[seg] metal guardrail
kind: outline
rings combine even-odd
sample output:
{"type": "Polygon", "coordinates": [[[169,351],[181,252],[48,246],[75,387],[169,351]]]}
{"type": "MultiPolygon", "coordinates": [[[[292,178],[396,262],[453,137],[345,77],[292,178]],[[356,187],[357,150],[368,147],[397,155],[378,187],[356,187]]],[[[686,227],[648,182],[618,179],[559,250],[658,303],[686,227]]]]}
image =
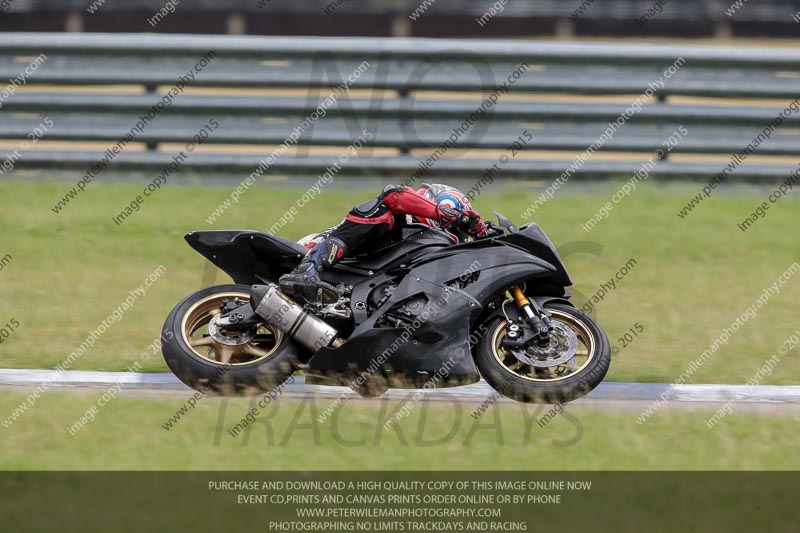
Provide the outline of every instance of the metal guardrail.
{"type": "MultiPolygon", "coordinates": [[[[186,11],[215,13],[222,11],[249,13],[265,13],[288,12],[307,15],[321,13],[331,0],[274,0],[260,4],[253,0],[195,0],[190,4],[181,7],[186,11]]],[[[725,10],[731,6],[734,0],[671,0],[662,6],[659,16],[670,20],[686,21],[707,20],[726,20],[725,10]]],[[[537,17],[548,18],[569,17],[581,4],[581,0],[506,0],[501,17],[537,17]]],[[[582,18],[612,20],[626,20],[639,16],[653,6],[653,0],[602,0],[595,3],[580,13],[582,18]]],[[[342,13],[377,14],[396,13],[407,15],[421,4],[421,0],[349,0],[336,7],[336,11],[342,13]]],[[[799,8],[793,0],[759,0],[737,15],[739,20],[783,21],[799,8]]],[[[430,8],[431,13],[439,16],[456,15],[480,16],[492,8],[497,0],[437,0],[430,8]]],[[[16,0],[9,8],[10,12],[67,11],[85,11],[95,0],[16,0]]],[[[138,11],[155,12],[164,6],[163,0],[138,0],[125,2],[110,2],[101,9],[116,13],[138,11]]]]}
{"type": "MultiPolygon", "coordinates": [[[[365,127],[373,134],[367,145],[405,150],[436,147],[474,111],[479,102],[389,98],[378,101],[358,98],[338,102],[328,108],[326,117],[312,128],[299,134],[295,143],[304,146],[347,146],[365,127]]],[[[296,126],[315,111],[318,102],[296,97],[230,97],[186,95],[175,101],[169,112],[160,117],[137,136],[137,140],[151,144],[185,142],[187,132],[200,130],[212,114],[222,126],[207,142],[217,144],[281,144],[296,126]]],[[[649,105],[604,144],[603,149],[610,152],[653,152],[682,124],[692,133],[672,149],[673,153],[727,154],[738,151],[784,109],[779,107],[725,107],[716,109],[695,105],[658,104],[649,105]]],[[[581,151],[594,142],[598,134],[626,110],[628,104],[603,104],[500,101],[482,126],[459,139],[458,148],[504,149],[527,129],[533,139],[519,148],[523,151],[548,150],[581,151]]],[[[49,140],[82,141],[117,141],[161,99],[159,95],[69,94],[57,93],[23,94],[17,96],[5,106],[6,112],[14,115],[0,123],[0,139],[22,138],[39,123],[38,117],[46,113],[55,124],[46,134],[49,140]]],[[[761,155],[796,155],[800,149],[800,117],[790,117],[783,125],[782,133],[767,140],[758,148],[761,155]]]]}
{"type": "Polygon", "coordinates": [[[495,37],[537,37],[542,38],[574,36],[619,38],[659,36],[677,38],[747,37],[796,38],[799,6],[792,0],[759,0],[738,4],[739,0],[605,0],[592,2],[583,0],[438,0],[431,2],[412,0],[196,0],[182,2],[175,17],[171,15],[155,29],[150,23],[151,18],[166,7],[164,0],[133,0],[103,3],[94,0],[4,0],[0,31],[135,32],[163,32],[212,34],[408,36],[431,37],[459,36],[476,38],[495,37]],[[647,14],[646,28],[642,19],[647,14]]]}
{"type": "MultiPolygon", "coordinates": [[[[388,182],[399,182],[414,174],[418,169],[420,158],[408,156],[354,157],[336,174],[337,178],[379,178],[388,182]]],[[[260,165],[262,154],[224,153],[196,153],[183,162],[181,170],[202,174],[247,176],[260,165]]],[[[74,170],[76,176],[81,175],[98,162],[105,154],[98,152],[72,151],[29,151],[15,168],[30,170],[55,171],[74,170]]],[[[447,181],[452,179],[479,180],[493,164],[497,164],[497,158],[456,158],[440,160],[424,174],[420,181],[447,181]]],[[[283,156],[270,166],[265,176],[316,178],[320,176],[337,161],[337,156],[283,156]]],[[[562,173],[573,162],[562,160],[534,160],[516,159],[503,166],[502,173],[493,178],[541,180],[547,184],[562,173]]],[[[706,180],[719,173],[724,165],[714,162],[692,162],[660,161],[649,174],[651,180],[706,180]]],[[[174,161],[172,154],[164,152],[123,152],[113,160],[113,170],[157,174],[174,161]]],[[[590,160],[572,175],[574,180],[595,180],[611,178],[628,178],[640,169],[642,163],[635,161],[622,161],[590,160]]],[[[729,181],[761,183],[783,180],[797,169],[797,165],[788,163],[758,164],[746,162],[736,169],[729,181]]]]}
{"type": "MultiPolygon", "coordinates": [[[[372,134],[369,146],[399,150],[397,156],[370,156],[351,161],[353,175],[377,175],[403,179],[416,169],[421,159],[408,150],[434,151],[492,93],[498,101],[454,147],[466,149],[504,149],[527,128],[534,139],[522,148],[526,152],[562,150],[583,151],[631,105],[574,101],[573,95],[620,96],[631,102],[655,84],[664,71],[682,57],[683,63],[656,93],[661,101],[644,104],[599,150],[607,152],[652,152],[681,124],[691,133],[673,149],[673,153],[732,154],[741,151],[784,107],[768,101],[765,105],[717,102],[713,105],[674,104],[672,96],[771,99],[787,103],[800,96],[800,50],[695,46],[636,46],[602,44],[414,39],[203,37],[166,35],[0,34],[0,78],[15,78],[32,56],[44,53],[48,60],[25,80],[29,90],[48,84],[48,92],[20,92],[4,100],[0,115],[0,139],[23,139],[45,114],[54,122],[46,140],[115,142],[210,50],[215,54],[190,85],[217,88],[223,93],[233,88],[298,90],[311,96],[261,96],[181,94],[134,139],[149,145],[186,142],[212,115],[222,126],[208,141],[220,144],[276,145],[284,141],[294,128],[313,112],[331,88],[341,84],[366,61],[369,66],[350,88],[391,91],[372,98],[341,96],[296,142],[305,146],[346,146],[365,128],[372,134]],[[101,85],[140,85],[158,94],[119,94],[74,88],[101,85]],[[536,99],[539,93],[563,94],[562,101],[536,99]],[[522,63],[528,67],[516,80],[508,78],[522,63]],[[505,85],[511,95],[497,89],[505,85]]],[[[17,168],[53,168],[62,157],[67,167],[91,167],[101,154],[79,149],[74,152],[29,152],[17,162],[17,168]]],[[[778,133],[758,146],[758,155],[800,156],[798,115],[787,118],[778,133]]],[[[571,164],[571,160],[516,159],[502,171],[504,176],[555,177],[571,164]]],[[[257,166],[258,158],[247,154],[195,154],[191,160],[204,162],[186,168],[240,171],[257,166]]],[[[461,157],[439,160],[428,176],[479,175],[497,159],[461,157]]],[[[661,161],[653,176],[705,178],[721,171],[719,164],[661,161]]],[[[266,173],[320,174],[335,158],[322,156],[286,157],[266,173]]],[[[763,180],[787,175],[790,165],[749,161],[734,172],[732,179],[763,180]]],[[[628,160],[589,162],[574,174],[579,177],[623,176],[638,166],[628,160]]],[[[145,170],[164,155],[128,153],[114,159],[118,168],[145,170]]]]}
{"type": "Polygon", "coordinates": [[[371,69],[353,87],[407,90],[477,91],[497,87],[523,60],[533,67],[510,88],[516,92],[547,92],[593,94],[639,94],[664,70],[681,56],[687,63],[660,93],[666,95],[771,98],[797,97],[800,86],[800,49],[694,46],[670,46],[430,39],[312,38],[150,35],[128,34],[46,34],[0,33],[0,77],[8,79],[19,72],[14,58],[46,52],[58,60],[37,72],[31,81],[61,84],[171,84],[203,54],[211,50],[217,53],[213,66],[194,82],[197,86],[299,88],[336,85],[363,61],[381,62],[381,68],[371,69]]]}

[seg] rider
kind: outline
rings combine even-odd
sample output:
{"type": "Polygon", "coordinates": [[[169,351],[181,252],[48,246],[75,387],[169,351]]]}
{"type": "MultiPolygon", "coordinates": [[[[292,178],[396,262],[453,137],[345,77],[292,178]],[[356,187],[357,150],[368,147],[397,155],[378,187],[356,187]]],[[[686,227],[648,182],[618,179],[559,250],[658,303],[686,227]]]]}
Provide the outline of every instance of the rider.
{"type": "Polygon", "coordinates": [[[324,238],[309,251],[299,265],[290,273],[281,276],[279,283],[282,291],[289,295],[301,294],[313,300],[319,299],[325,302],[335,302],[339,296],[334,286],[320,280],[319,272],[330,268],[345,257],[356,252],[368,243],[374,243],[387,236],[394,227],[405,222],[406,215],[411,216],[413,220],[443,230],[457,243],[463,241],[466,236],[482,238],[487,232],[487,227],[477,212],[473,210],[468,198],[457,189],[443,184],[424,184],[417,192],[409,187],[388,185],[377,198],[362,203],[354,207],[341,224],[322,234],[324,238]]]}

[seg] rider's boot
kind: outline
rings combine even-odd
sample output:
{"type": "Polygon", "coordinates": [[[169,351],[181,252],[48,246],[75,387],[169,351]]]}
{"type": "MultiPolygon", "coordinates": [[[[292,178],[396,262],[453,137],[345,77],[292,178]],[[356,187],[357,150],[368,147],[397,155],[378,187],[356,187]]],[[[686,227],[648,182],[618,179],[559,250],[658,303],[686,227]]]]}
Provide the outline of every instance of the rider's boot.
{"type": "Polygon", "coordinates": [[[305,256],[299,265],[291,272],[282,276],[279,281],[280,290],[291,297],[303,297],[307,301],[328,304],[337,302],[341,295],[335,286],[320,280],[320,272],[330,268],[343,258],[346,252],[346,246],[341,240],[334,238],[328,238],[321,242],[305,256]]]}

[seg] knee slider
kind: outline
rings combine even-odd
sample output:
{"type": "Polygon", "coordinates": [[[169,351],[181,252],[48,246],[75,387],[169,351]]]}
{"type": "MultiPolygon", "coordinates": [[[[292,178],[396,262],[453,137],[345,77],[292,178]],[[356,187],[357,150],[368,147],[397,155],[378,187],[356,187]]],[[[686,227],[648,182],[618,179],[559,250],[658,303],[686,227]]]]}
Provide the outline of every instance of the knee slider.
{"type": "Polygon", "coordinates": [[[328,238],[317,246],[318,259],[319,263],[323,268],[327,268],[331,267],[340,261],[347,253],[347,247],[345,243],[339,239],[335,238],[328,238]]]}

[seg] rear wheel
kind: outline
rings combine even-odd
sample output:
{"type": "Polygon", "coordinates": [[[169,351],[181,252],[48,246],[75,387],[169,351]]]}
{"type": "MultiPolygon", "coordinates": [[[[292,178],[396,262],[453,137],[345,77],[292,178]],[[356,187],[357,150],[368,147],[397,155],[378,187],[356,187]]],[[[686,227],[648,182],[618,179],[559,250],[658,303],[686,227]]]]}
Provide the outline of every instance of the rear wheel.
{"type": "Polygon", "coordinates": [[[498,317],[488,323],[487,332],[476,347],[476,362],[485,380],[501,394],[521,402],[544,403],[565,403],[581,397],[595,388],[605,377],[611,361],[611,349],[606,334],[596,322],[580,310],[563,303],[549,303],[544,306],[550,314],[554,329],[551,335],[551,349],[547,351],[528,350],[516,353],[502,346],[513,324],[504,317],[498,317]]]}
{"type": "Polygon", "coordinates": [[[183,383],[198,391],[229,395],[258,394],[272,389],[285,381],[295,370],[299,361],[297,345],[286,335],[266,324],[262,324],[241,332],[231,332],[216,326],[215,317],[221,314],[224,305],[234,302],[249,303],[250,286],[245,285],[223,285],[204,289],[187,297],[174,308],[164,324],[162,353],[170,369],[183,383]]]}

